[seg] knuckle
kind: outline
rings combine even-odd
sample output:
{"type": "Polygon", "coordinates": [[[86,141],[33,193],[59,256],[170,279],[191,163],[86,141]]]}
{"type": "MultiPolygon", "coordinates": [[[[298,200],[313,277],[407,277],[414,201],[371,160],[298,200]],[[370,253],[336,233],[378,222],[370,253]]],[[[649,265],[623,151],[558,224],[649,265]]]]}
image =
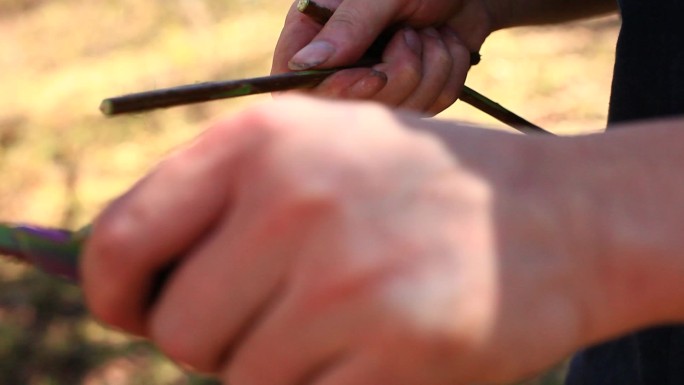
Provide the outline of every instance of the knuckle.
{"type": "MultiPolygon", "coordinates": [[[[253,158],[259,154],[283,125],[278,123],[276,114],[263,107],[254,107],[232,118],[221,121],[211,126],[187,148],[180,151],[165,159],[158,167],[159,179],[175,181],[175,185],[183,185],[193,183],[204,183],[226,177],[227,166],[244,167],[252,164],[253,158]],[[247,162],[236,163],[236,159],[243,159],[247,162]]],[[[277,102],[270,106],[281,104],[277,102]]]]}
{"type": "Polygon", "coordinates": [[[259,131],[267,131],[277,126],[277,121],[275,115],[274,110],[279,108],[277,106],[283,102],[270,103],[269,105],[261,105],[250,108],[246,110],[240,115],[239,122],[237,129],[242,133],[247,134],[253,133],[255,129],[259,131]]]}
{"type": "Polygon", "coordinates": [[[109,272],[114,276],[119,275],[123,270],[128,269],[128,262],[135,263],[135,258],[130,261],[125,260],[130,256],[132,251],[129,247],[132,234],[129,228],[121,218],[121,214],[117,214],[117,218],[104,218],[97,221],[93,227],[93,231],[89,237],[87,248],[90,258],[97,258],[99,263],[109,272]]]}
{"type": "Polygon", "coordinates": [[[191,145],[188,150],[179,152],[178,156],[181,160],[181,164],[189,159],[196,157],[202,159],[210,155],[232,154],[228,149],[239,149],[241,144],[249,143],[253,141],[266,138],[282,126],[279,122],[277,111],[282,109],[279,105],[288,104],[284,95],[280,99],[266,105],[254,106],[245,110],[233,117],[220,120],[212,125],[199,136],[191,145]]]}
{"type": "Polygon", "coordinates": [[[342,198],[341,184],[323,183],[317,183],[308,185],[298,189],[296,198],[291,206],[290,213],[294,218],[303,221],[308,217],[315,215],[328,214],[337,210],[341,204],[342,198]]]}
{"type": "Polygon", "coordinates": [[[338,204],[345,188],[345,181],[341,178],[335,175],[337,172],[330,167],[327,172],[323,173],[319,172],[309,172],[305,171],[301,172],[294,171],[289,179],[282,188],[284,205],[288,213],[288,218],[295,218],[308,215],[310,213],[316,212],[320,213],[328,210],[338,204]]]}
{"type": "Polygon", "coordinates": [[[96,223],[86,245],[84,256],[84,272],[83,276],[86,298],[89,308],[95,317],[105,323],[125,329],[131,328],[130,316],[121,310],[120,284],[131,266],[126,260],[131,251],[126,247],[129,236],[127,229],[114,220],[103,220],[96,223]],[[97,265],[96,271],[87,267],[97,265]]]}
{"type": "Polygon", "coordinates": [[[365,16],[361,10],[353,7],[342,7],[337,9],[327,24],[331,26],[334,29],[339,29],[351,32],[355,37],[360,32],[364,31],[359,21],[365,20],[365,16]]]}
{"type": "MultiPolygon", "coordinates": [[[[301,110],[304,105],[302,96],[284,95],[280,98],[272,102],[251,107],[243,112],[237,117],[234,128],[238,133],[240,142],[247,145],[246,147],[253,148],[254,146],[263,145],[268,143],[285,132],[292,132],[301,127],[301,119],[297,120],[297,111],[301,110]],[[293,120],[300,124],[291,124],[293,120]]],[[[236,139],[231,136],[230,140],[234,141],[236,139]]]]}
{"type": "Polygon", "coordinates": [[[116,254],[120,246],[124,246],[128,236],[125,226],[120,226],[116,220],[110,217],[106,216],[98,219],[95,223],[88,239],[89,250],[97,254],[100,258],[105,259],[112,254],[116,254]]]}

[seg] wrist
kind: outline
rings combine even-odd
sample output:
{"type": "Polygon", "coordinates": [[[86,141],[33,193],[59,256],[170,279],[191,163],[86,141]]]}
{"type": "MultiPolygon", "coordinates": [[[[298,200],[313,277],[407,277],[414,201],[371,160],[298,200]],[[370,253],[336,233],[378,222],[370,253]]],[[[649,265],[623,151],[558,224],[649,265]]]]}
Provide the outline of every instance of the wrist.
{"type": "Polygon", "coordinates": [[[625,208],[615,206],[616,182],[614,172],[625,174],[624,168],[614,160],[605,159],[604,149],[593,140],[551,137],[520,137],[522,144],[514,145],[507,157],[511,162],[494,164],[486,166],[485,173],[493,176],[494,190],[501,192],[497,221],[501,229],[501,247],[505,250],[522,250],[529,264],[529,281],[539,281],[540,301],[552,312],[557,311],[565,320],[567,327],[566,333],[578,347],[616,336],[655,322],[656,317],[662,317],[661,300],[652,301],[664,291],[647,292],[639,282],[658,280],[651,269],[645,269],[643,258],[625,259],[624,247],[630,247],[620,237],[624,237],[619,228],[620,217],[612,214],[625,208]]]}
{"type": "MultiPolygon", "coordinates": [[[[535,300],[524,303],[538,309],[549,323],[559,322],[566,326],[562,336],[553,336],[566,339],[566,343],[574,348],[590,342],[596,326],[591,316],[599,312],[602,301],[598,301],[594,293],[600,291],[601,282],[594,274],[594,266],[598,257],[596,235],[587,225],[594,209],[589,201],[578,196],[575,175],[579,175],[581,170],[569,139],[543,136],[524,136],[484,130],[455,130],[439,132],[461,165],[485,181],[492,193],[492,212],[501,276],[510,275],[519,283],[506,290],[529,291],[524,296],[535,300]]],[[[513,314],[521,311],[517,308],[509,311],[513,314]]],[[[512,307],[520,307],[518,302],[512,307]]]]}
{"type": "Polygon", "coordinates": [[[660,154],[655,151],[648,155],[647,144],[629,133],[620,132],[565,139],[566,162],[574,166],[558,168],[563,171],[557,181],[567,192],[561,202],[557,202],[571,220],[566,224],[573,234],[572,241],[580,245],[574,252],[586,267],[577,279],[577,285],[586,285],[592,290],[583,292],[587,323],[587,338],[593,342],[645,327],[684,320],[684,308],[681,294],[684,290],[684,260],[680,255],[684,242],[679,234],[682,210],[677,207],[678,195],[676,187],[668,184],[672,176],[657,174],[664,169],[657,159],[661,157],[666,158],[667,149],[661,147],[660,154]]]}
{"type": "Polygon", "coordinates": [[[620,130],[595,137],[578,138],[578,145],[585,149],[590,186],[595,186],[594,203],[595,208],[594,221],[602,230],[598,248],[603,255],[600,267],[601,280],[606,283],[606,309],[612,309],[616,316],[629,321],[631,328],[651,326],[658,324],[684,321],[684,258],[680,255],[684,247],[684,239],[680,234],[684,209],[680,203],[683,190],[672,173],[676,168],[681,146],[645,142],[658,137],[657,128],[652,128],[646,138],[643,130],[620,130]]]}
{"type": "MultiPolygon", "coordinates": [[[[586,169],[582,161],[577,160],[584,157],[571,138],[538,136],[525,138],[525,143],[516,158],[521,160],[509,166],[514,172],[503,178],[501,191],[508,191],[509,195],[502,206],[508,211],[504,228],[508,228],[510,249],[524,250],[530,260],[530,280],[538,280],[543,283],[538,289],[542,304],[559,317],[563,317],[567,328],[565,332],[569,344],[576,344],[575,348],[596,341],[604,331],[606,318],[600,315],[606,307],[606,301],[602,297],[604,282],[597,272],[597,267],[604,263],[600,240],[601,234],[592,227],[597,209],[592,195],[585,190],[582,176],[586,169]]],[[[619,326],[610,320],[610,326],[619,326]]]]}
{"type": "MultiPolygon", "coordinates": [[[[672,140],[649,144],[640,134],[630,138],[619,138],[623,133],[564,138],[540,136],[521,136],[483,130],[458,129],[438,126],[432,131],[439,135],[455,155],[460,164],[485,180],[493,193],[497,246],[503,258],[501,269],[506,269],[506,256],[522,254],[525,262],[508,268],[521,268],[525,283],[537,282],[535,292],[550,309],[560,309],[568,327],[565,332],[577,348],[648,326],[684,320],[684,260],[679,253],[684,247],[684,238],[678,234],[684,214],[684,203],[678,204],[684,194],[684,187],[671,173],[677,166],[676,158],[681,158],[681,145],[672,140]]],[[[648,138],[658,139],[651,128],[648,138]]]]}

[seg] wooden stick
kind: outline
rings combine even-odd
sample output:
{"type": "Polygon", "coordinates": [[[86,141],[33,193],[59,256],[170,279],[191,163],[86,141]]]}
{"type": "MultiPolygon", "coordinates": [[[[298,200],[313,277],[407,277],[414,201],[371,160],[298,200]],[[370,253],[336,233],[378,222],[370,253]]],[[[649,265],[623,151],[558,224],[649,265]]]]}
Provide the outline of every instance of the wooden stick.
{"type": "Polygon", "coordinates": [[[325,7],[321,6],[314,2],[309,0],[299,0],[297,6],[298,11],[308,16],[313,20],[322,25],[326,24],[329,19],[332,15],[333,11],[325,7]]]}
{"type": "Polygon", "coordinates": [[[247,79],[199,83],[124,95],[103,100],[100,106],[102,113],[108,116],[147,111],[159,108],[163,108],[242,96],[296,89],[314,87],[337,70],[318,70],[314,71],[304,71],[247,79]]]}
{"type": "Polygon", "coordinates": [[[528,134],[533,134],[533,133],[553,135],[552,133],[532,123],[495,102],[483,95],[465,85],[464,85],[459,99],[473,107],[523,133],[528,134]]]}

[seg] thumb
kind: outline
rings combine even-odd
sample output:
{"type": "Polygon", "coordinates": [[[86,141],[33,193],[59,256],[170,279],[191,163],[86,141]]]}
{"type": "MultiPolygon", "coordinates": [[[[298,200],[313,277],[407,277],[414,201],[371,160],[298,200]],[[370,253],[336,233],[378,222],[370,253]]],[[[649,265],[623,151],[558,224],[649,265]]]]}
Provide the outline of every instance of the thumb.
{"type": "Polygon", "coordinates": [[[393,20],[399,11],[397,7],[398,2],[389,0],[348,0],[342,2],[320,32],[310,43],[295,54],[289,62],[289,68],[293,70],[304,70],[316,67],[333,67],[347,65],[358,61],[371,44],[379,35],[393,20]]]}

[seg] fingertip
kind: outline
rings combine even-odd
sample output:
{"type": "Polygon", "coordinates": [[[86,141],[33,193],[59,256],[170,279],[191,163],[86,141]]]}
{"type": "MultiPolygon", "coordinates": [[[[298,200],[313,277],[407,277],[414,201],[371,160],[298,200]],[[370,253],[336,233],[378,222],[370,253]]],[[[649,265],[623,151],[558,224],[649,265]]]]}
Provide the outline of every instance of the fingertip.
{"type": "Polygon", "coordinates": [[[396,106],[400,105],[402,101],[410,97],[420,83],[423,76],[423,66],[422,59],[424,48],[424,44],[421,38],[415,30],[411,28],[405,28],[396,33],[389,43],[383,55],[382,62],[373,66],[373,69],[384,74],[388,78],[387,83],[374,97],[374,99],[384,104],[391,106],[396,106]]]}
{"type": "Polygon", "coordinates": [[[351,64],[359,60],[388,25],[396,14],[396,5],[391,5],[383,1],[348,0],[340,3],[338,8],[334,10],[326,9],[324,17],[313,18],[309,15],[305,16],[315,23],[323,26],[311,44],[316,44],[320,42],[326,42],[330,46],[324,49],[319,46],[314,49],[305,47],[306,51],[297,53],[290,62],[289,69],[302,70],[318,67],[326,67],[326,68],[351,64]],[[322,51],[326,51],[327,56],[323,56],[322,51]]]}
{"type": "Polygon", "coordinates": [[[422,55],[423,45],[421,39],[418,33],[412,28],[407,27],[402,30],[403,33],[404,41],[407,46],[414,54],[418,55],[422,55]]]}
{"type": "Polygon", "coordinates": [[[396,33],[390,40],[382,56],[382,63],[375,66],[394,65],[410,62],[414,64],[420,62],[425,48],[420,34],[414,29],[410,27],[404,27],[396,33]]]}
{"type": "Polygon", "coordinates": [[[479,52],[472,53],[468,50],[459,36],[450,26],[443,26],[439,31],[444,38],[444,41],[452,56],[455,63],[467,63],[467,67],[479,63],[479,52]],[[476,57],[478,61],[475,61],[476,57]]]}
{"type": "Polygon", "coordinates": [[[349,89],[349,95],[354,98],[361,99],[368,99],[374,96],[384,88],[388,81],[388,76],[384,72],[374,69],[372,69],[369,74],[358,81],[349,89]]]}
{"type": "Polygon", "coordinates": [[[388,83],[388,75],[381,71],[371,68],[362,67],[350,69],[338,72],[327,79],[318,87],[315,89],[314,94],[330,97],[345,99],[356,99],[360,100],[369,99],[376,95],[388,83]]]}
{"type": "Polygon", "coordinates": [[[297,52],[288,63],[288,67],[292,70],[298,71],[305,70],[316,67],[326,63],[335,53],[336,51],[335,47],[329,42],[321,40],[317,40],[312,42],[297,52]]]}
{"type": "Polygon", "coordinates": [[[296,4],[293,5],[289,12],[275,48],[273,57],[271,74],[275,74],[288,72],[291,70],[288,65],[294,55],[314,39],[321,30],[323,26],[297,10],[296,4]]]}
{"type": "Polygon", "coordinates": [[[436,115],[452,105],[459,97],[470,67],[473,64],[471,60],[471,53],[461,40],[456,32],[447,26],[438,29],[448,50],[451,57],[451,72],[448,79],[444,83],[442,91],[427,111],[429,115],[436,115]]]}

